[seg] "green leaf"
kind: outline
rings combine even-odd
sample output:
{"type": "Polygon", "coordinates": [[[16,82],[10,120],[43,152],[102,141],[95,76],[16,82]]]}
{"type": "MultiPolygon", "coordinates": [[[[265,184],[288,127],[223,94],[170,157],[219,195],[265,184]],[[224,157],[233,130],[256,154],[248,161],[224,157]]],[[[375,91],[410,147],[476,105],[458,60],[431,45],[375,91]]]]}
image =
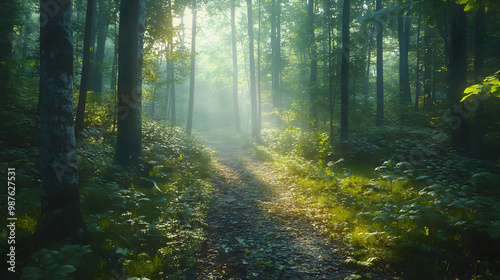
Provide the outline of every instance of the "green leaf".
{"type": "Polygon", "coordinates": [[[116,249],[115,253],[117,254],[121,254],[125,256],[127,255],[128,251],[128,249],[126,248],[120,248],[120,247],[116,249]]]}
{"type": "Polygon", "coordinates": [[[70,265],[65,265],[63,266],[62,266],[57,269],[57,273],[60,274],[65,275],[69,273],[73,272],[77,270],[74,266],[70,265]]]}
{"type": "Polygon", "coordinates": [[[36,267],[26,267],[23,269],[23,273],[20,279],[23,280],[38,280],[42,278],[42,274],[43,272],[40,268],[36,267]]]}

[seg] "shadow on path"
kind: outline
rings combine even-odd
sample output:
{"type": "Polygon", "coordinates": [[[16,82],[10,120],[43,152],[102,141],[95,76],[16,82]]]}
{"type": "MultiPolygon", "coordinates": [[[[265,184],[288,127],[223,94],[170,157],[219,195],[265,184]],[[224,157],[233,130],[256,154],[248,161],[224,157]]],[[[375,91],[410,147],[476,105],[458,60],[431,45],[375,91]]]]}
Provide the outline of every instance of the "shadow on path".
{"type": "Polygon", "coordinates": [[[274,180],[269,167],[256,159],[251,153],[228,141],[212,140],[208,144],[217,150],[216,161],[217,174],[214,179],[214,204],[207,218],[208,237],[198,257],[195,273],[197,279],[348,279],[354,273],[342,265],[343,258],[335,252],[337,245],[329,243],[305,222],[298,217],[285,216],[272,210],[273,205],[278,199],[279,194],[273,190],[278,182],[274,180]]]}

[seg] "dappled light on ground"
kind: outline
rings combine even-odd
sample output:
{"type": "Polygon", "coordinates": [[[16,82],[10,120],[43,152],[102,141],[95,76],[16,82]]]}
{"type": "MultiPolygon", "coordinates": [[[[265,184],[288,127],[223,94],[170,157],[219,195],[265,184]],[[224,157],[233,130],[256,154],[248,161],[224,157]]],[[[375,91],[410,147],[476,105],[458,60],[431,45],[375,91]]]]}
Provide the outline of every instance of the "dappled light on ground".
{"type": "Polygon", "coordinates": [[[330,242],[322,236],[305,221],[288,210],[294,207],[292,198],[279,190],[283,188],[269,165],[256,159],[255,152],[250,149],[246,149],[228,140],[209,140],[208,145],[216,149],[215,165],[217,174],[214,179],[213,205],[210,213],[207,217],[208,229],[207,241],[198,257],[198,266],[196,270],[196,278],[202,279],[343,279],[355,273],[343,264],[344,259],[337,251],[339,244],[330,242]]]}

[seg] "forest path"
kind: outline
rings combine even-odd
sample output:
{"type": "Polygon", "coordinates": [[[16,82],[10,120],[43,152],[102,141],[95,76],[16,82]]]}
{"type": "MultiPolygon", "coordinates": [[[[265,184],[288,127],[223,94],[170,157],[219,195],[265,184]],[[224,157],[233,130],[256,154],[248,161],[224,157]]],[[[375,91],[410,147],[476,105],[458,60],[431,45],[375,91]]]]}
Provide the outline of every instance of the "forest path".
{"type": "Polygon", "coordinates": [[[342,265],[343,257],[334,251],[339,245],[328,241],[323,237],[305,221],[288,210],[294,207],[289,190],[273,174],[272,167],[257,159],[254,147],[246,148],[229,140],[209,139],[207,144],[216,150],[215,160],[217,173],[214,180],[213,205],[207,219],[208,238],[197,258],[195,273],[196,279],[354,279],[354,272],[342,265]]]}

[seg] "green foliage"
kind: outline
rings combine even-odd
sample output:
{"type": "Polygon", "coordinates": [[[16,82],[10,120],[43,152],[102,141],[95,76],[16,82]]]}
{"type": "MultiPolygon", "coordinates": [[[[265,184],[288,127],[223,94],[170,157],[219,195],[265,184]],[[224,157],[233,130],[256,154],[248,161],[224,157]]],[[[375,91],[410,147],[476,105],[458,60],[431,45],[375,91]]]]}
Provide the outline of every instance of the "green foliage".
{"type": "Polygon", "coordinates": [[[326,133],[305,132],[297,127],[290,126],[283,131],[277,130],[268,130],[264,132],[264,136],[270,148],[276,151],[289,155],[297,155],[306,159],[325,158],[328,146],[328,137],[326,133]]]}
{"type": "Polygon", "coordinates": [[[500,97],[500,71],[497,71],[494,76],[490,76],[483,79],[485,80],[480,84],[473,85],[466,88],[464,92],[466,94],[462,99],[460,102],[463,102],[470,98],[470,97],[479,95],[480,94],[487,94],[485,95],[500,97]]]}
{"type": "MultiPolygon", "coordinates": [[[[493,252],[500,236],[500,209],[497,202],[500,197],[498,166],[464,156],[442,148],[447,135],[434,134],[429,142],[428,129],[385,127],[361,131],[353,130],[357,138],[366,135],[366,143],[375,143],[376,147],[366,146],[363,155],[363,144],[352,141],[350,148],[359,151],[346,158],[352,161],[332,161],[325,163],[321,157],[305,160],[303,154],[289,153],[295,147],[290,144],[284,150],[280,145],[288,142],[272,134],[266,134],[266,141],[279,141],[266,150],[271,154],[278,169],[289,174],[283,174],[282,180],[286,180],[291,187],[292,195],[298,199],[298,209],[315,223],[324,225],[328,234],[348,244],[342,251],[350,257],[346,264],[380,269],[390,264],[393,268],[421,278],[433,279],[444,273],[465,279],[473,275],[487,277],[494,266],[493,252]],[[375,169],[379,174],[371,178],[351,175],[358,172],[355,158],[366,160],[370,157],[390,157],[375,169]],[[475,271],[461,265],[460,262],[475,263],[479,259],[482,266],[477,266],[475,271]],[[426,153],[416,162],[410,155],[419,151],[426,153]],[[486,246],[475,243],[478,238],[490,240],[486,246]]],[[[293,135],[301,135],[295,130],[293,135]]]]}
{"type": "Polygon", "coordinates": [[[203,225],[211,188],[210,182],[211,162],[210,155],[206,147],[188,138],[181,128],[169,125],[162,125],[147,120],[143,124],[144,157],[143,163],[137,167],[123,167],[112,162],[114,136],[94,127],[83,132],[84,140],[79,151],[81,171],[80,175],[82,204],[83,213],[93,239],[93,247],[99,259],[111,255],[114,261],[106,265],[108,270],[121,263],[126,275],[139,277],[177,279],[191,268],[195,251],[204,239],[203,225]]]}
{"type": "MultiPolygon", "coordinates": [[[[92,252],[82,258],[77,251],[74,258],[70,256],[73,247],[56,250],[44,249],[33,255],[33,261],[26,264],[25,279],[107,279],[124,271],[124,277],[133,276],[155,279],[179,279],[192,267],[194,254],[204,239],[204,219],[210,200],[212,164],[209,149],[192,139],[188,139],[184,130],[172,125],[162,125],[146,120],[143,124],[144,151],[142,164],[136,167],[123,167],[113,162],[115,136],[109,130],[110,123],[98,117],[92,109],[89,116],[93,126],[86,128],[79,136],[77,144],[81,203],[84,218],[92,237],[92,252]],[[83,262],[80,268],[72,260],[77,258],[83,262]],[[77,273],[71,273],[77,268],[77,273]]],[[[39,185],[38,166],[39,150],[29,142],[27,147],[3,149],[1,155],[3,160],[0,165],[5,168],[16,167],[16,182],[18,186],[16,200],[17,224],[17,242],[23,243],[35,232],[40,213],[40,202],[43,191],[39,185]]],[[[7,246],[6,238],[2,238],[1,247],[7,246]]],[[[7,236],[8,232],[2,229],[2,236],[7,236]]],[[[96,102],[91,107],[103,107],[96,102]]]]}
{"type": "Polygon", "coordinates": [[[71,279],[68,274],[75,272],[79,266],[81,257],[91,252],[90,245],[83,246],[77,245],[67,245],[57,250],[42,249],[33,253],[30,258],[34,261],[36,266],[27,266],[23,268],[23,273],[20,279],[25,280],[37,280],[52,279],[56,280],[63,279],[71,279]]]}

